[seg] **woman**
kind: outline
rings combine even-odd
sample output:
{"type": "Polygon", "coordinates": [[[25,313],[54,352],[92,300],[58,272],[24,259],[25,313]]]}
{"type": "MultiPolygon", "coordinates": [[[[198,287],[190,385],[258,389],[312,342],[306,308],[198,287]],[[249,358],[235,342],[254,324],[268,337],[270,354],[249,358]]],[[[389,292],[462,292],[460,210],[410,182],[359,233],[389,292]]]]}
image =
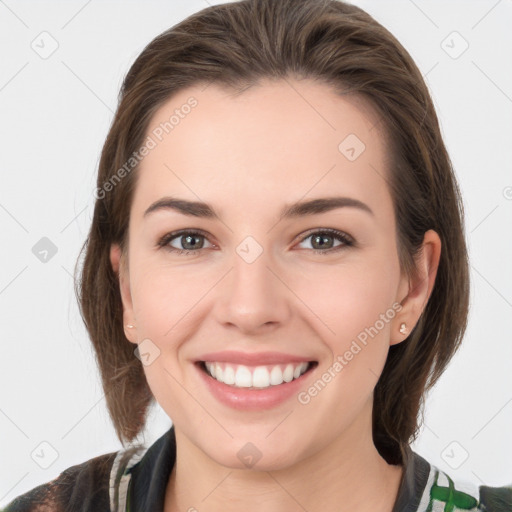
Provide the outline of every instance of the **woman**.
{"type": "Polygon", "coordinates": [[[248,0],[210,7],[196,13],[152,41],[133,64],[123,84],[119,106],[102,152],[97,183],[95,210],[77,293],[83,316],[97,355],[110,414],[125,450],[100,456],[66,470],[56,479],[15,499],[5,510],[144,510],[174,512],[181,510],[356,510],[360,511],[509,510],[512,505],[512,487],[474,487],[454,480],[411,450],[423,397],[438,379],[461,343],[467,322],[469,275],[460,195],[427,88],[411,57],[389,32],[359,8],[337,1],[299,0],[248,0]],[[173,427],[150,447],[128,446],[144,428],[148,408],[155,399],[172,419],[173,427]]]}

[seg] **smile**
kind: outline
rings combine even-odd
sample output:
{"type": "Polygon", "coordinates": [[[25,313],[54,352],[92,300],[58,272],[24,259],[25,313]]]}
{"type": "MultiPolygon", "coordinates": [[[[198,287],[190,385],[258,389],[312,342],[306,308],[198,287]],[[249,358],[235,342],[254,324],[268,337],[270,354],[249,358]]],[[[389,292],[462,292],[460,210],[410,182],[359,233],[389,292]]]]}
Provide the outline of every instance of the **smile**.
{"type": "Polygon", "coordinates": [[[221,362],[202,361],[201,368],[217,381],[236,388],[263,389],[273,386],[278,386],[284,383],[288,383],[299,378],[317,363],[315,362],[307,362],[267,365],[251,366],[221,362]]]}

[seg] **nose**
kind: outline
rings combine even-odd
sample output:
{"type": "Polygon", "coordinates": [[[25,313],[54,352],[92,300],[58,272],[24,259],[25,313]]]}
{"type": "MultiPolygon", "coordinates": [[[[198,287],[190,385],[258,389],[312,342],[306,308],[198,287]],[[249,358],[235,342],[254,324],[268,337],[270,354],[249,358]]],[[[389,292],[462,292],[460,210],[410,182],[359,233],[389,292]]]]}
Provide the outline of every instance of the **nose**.
{"type": "Polygon", "coordinates": [[[230,271],[218,286],[216,292],[214,311],[217,321],[228,327],[237,327],[243,334],[266,332],[287,322],[291,314],[289,299],[291,294],[284,281],[267,255],[268,251],[263,251],[253,262],[235,252],[231,260],[232,266],[230,271]]]}

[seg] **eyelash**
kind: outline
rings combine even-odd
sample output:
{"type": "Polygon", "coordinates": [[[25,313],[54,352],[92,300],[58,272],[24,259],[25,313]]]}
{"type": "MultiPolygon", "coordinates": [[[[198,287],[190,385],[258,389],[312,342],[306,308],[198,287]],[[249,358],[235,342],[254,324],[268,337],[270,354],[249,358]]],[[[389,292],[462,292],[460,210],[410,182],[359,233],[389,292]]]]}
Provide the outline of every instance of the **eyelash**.
{"type": "MultiPolygon", "coordinates": [[[[353,239],[345,233],[331,228],[324,228],[311,231],[299,240],[298,244],[303,242],[314,235],[323,235],[327,234],[332,236],[342,242],[342,245],[324,250],[318,249],[306,249],[316,254],[327,255],[355,245],[355,243],[353,239]]],[[[198,235],[202,237],[207,238],[206,234],[200,230],[181,230],[169,233],[168,233],[161,238],[157,243],[158,248],[164,248],[170,252],[179,255],[188,255],[193,253],[197,253],[202,249],[191,250],[181,249],[177,249],[168,245],[173,240],[181,236],[191,235],[194,236],[198,235]]]]}

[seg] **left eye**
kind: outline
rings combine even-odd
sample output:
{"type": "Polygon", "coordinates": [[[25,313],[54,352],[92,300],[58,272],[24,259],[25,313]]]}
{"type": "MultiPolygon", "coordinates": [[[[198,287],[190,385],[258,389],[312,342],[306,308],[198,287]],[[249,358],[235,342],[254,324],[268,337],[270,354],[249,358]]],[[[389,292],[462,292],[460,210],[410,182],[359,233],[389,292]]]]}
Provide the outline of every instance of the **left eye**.
{"type": "Polygon", "coordinates": [[[341,249],[344,247],[349,247],[354,245],[354,243],[348,235],[339,231],[330,229],[326,229],[324,230],[311,232],[306,236],[301,239],[301,244],[310,239],[311,239],[312,250],[317,253],[327,253],[331,251],[336,251],[341,249]],[[339,240],[341,243],[334,247],[334,240],[339,240]]]}

